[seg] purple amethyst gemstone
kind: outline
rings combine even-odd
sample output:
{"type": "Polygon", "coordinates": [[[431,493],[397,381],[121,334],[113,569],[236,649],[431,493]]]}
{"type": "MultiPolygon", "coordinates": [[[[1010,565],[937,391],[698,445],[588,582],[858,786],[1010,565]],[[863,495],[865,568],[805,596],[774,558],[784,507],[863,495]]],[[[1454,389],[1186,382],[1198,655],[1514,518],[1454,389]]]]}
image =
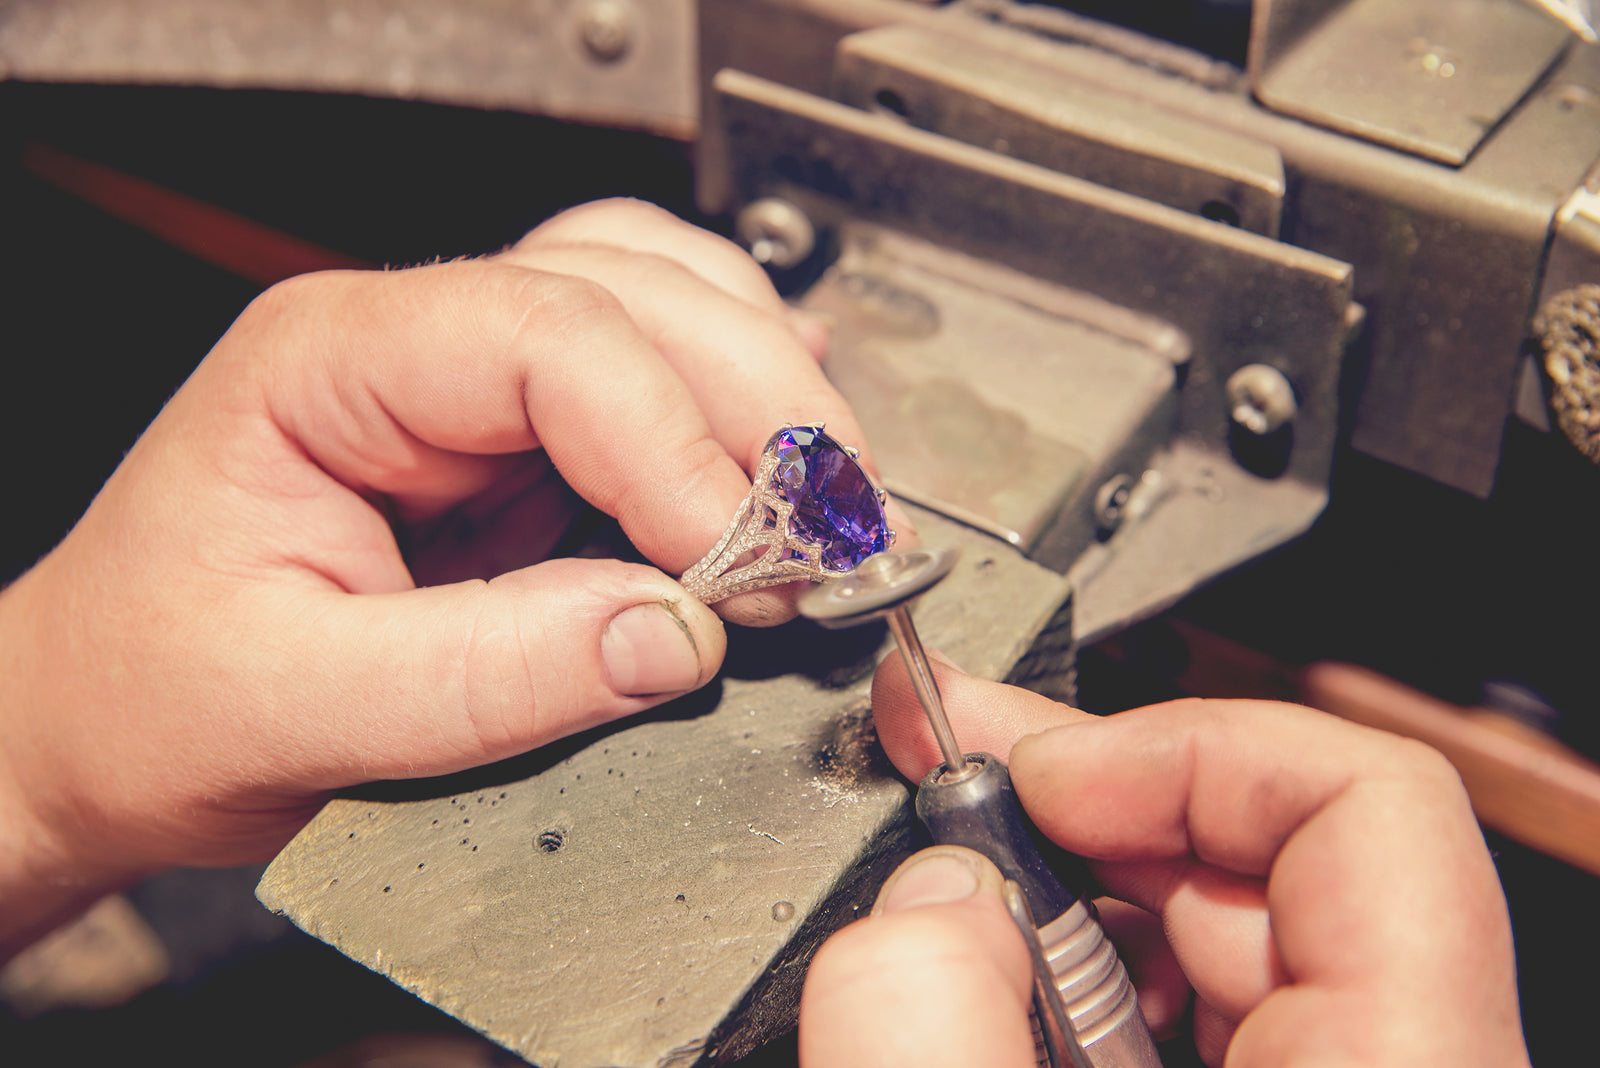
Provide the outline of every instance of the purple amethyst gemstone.
{"type": "Polygon", "coordinates": [[[773,476],[774,489],[793,504],[791,533],[803,540],[821,546],[821,565],[829,571],[848,572],[869,556],[885,550],[887,526],[878,494],[862,468],[834,439],[815,426],[795,426],[781,432],[775,445],[779,462],[773,476]]]}

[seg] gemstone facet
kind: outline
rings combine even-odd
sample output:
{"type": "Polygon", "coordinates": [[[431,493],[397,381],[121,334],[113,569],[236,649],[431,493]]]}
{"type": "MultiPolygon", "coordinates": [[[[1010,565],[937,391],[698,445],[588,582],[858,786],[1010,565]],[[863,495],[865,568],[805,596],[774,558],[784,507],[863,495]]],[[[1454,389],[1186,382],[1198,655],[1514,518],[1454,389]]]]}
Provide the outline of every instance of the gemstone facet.
{"type": "Polygon", "coordinates": [[[795,537],[820,547],[822,568],[835,572],[851,572],[862,560],[885,549],[887,526],[879,494],[858,462],[818,426],[793,426],[779,433],[775,446],[778,462],[772,477],[772,489],[793,506],[789,530],[795,537]]]}
{"type": "Polygon", "coordinates": [[[863,560],[888,548],[896,538],[887,526],[882,507],[887,495],[878,489],[856,461],[854,451],[825,434],[822,424],[783,425],[768,441],[752,478],[751,489],[719,541],[706,556],[683,572],[681,579],[684,589],[707,605],[747,592],[801,580],[817,582],[852,572],[863,560]]]}

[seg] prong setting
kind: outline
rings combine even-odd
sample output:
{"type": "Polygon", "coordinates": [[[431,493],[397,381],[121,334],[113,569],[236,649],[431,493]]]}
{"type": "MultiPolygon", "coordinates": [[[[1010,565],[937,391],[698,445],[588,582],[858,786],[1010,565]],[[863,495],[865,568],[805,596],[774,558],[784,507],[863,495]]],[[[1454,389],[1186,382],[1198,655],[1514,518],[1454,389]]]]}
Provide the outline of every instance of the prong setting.
{"type": "Polygon", "coordinates": [[[784,424],[769,440],[754,475],[750,491],[719,541],[708,555],[683,573],[680,581],[689,593],[708,604],[754,590],[801,580],[817,582],[850,573],[859,560],[892,544],[894,535],[882,520],[881,507],[887,496],[855,462],[856,452],[821,433],[824,424],[784,424]],[[825,504],[840,503],[828,496],[827,471],[845,479],[845,504],[860,508],[862,500],[873,502],[877,514],[864,523],[847,512],[844,520],[834,519],[826,507],[822,509],[837,526],[831,541],[819,542],[815,537],[819,511],[814,495],[826,498],[825,504]],[[850,458],[846,465],[822,463],[815,475],[809,465],[826,459],[832,448],[850,458]],[[807,521],[799,523],[796,511],[801,505],[809,508],[807,521]],[[798,488],[799,500],[791,499],[790,490],[798,488]],[[780,472],[782,463],[797,465],[780,472]]]}

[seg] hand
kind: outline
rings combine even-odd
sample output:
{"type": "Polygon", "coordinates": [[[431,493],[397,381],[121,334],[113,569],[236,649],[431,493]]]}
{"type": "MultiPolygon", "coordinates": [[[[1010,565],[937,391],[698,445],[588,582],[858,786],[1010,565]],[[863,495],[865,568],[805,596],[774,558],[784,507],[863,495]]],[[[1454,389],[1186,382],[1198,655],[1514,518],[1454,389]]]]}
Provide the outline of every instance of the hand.
{"type": "MultiPolygon", "coordinates": [[[[730,244],[638,202],[607,202],[564,213],[497,257],[393,271],[306,275],[270,289],[248,308],[143,435],[66,540],[0,598],[0,958],[104,892],[166,865],[235,863],[270,857],[335,789],[370,779],[437,775],[492,761],[645,708],[704,684],[721,665],[722,623],[670,578],[708,552],[733,514],[768,436],[782,422],[827,419],[841,440],[866,445],[848,408],[821,376],[817,326],[792,317],[755,263],[730,244]],[[584,500],[615,518],[639,551],[664,570],[611,560],[544,559],[584,500]]],[[[731,600],[719,609],[744,622],[778,622],[792,613],[792,595],[779,588],[731,600]]]]}
{"type": "MultiPolygon", "coordinates": [[[[1527,1065],[1515,988],[1515,963],[1503,894],[1457,775],[1434,750],[1295,706],[1256,701],[1181,701],[1096,719],[1024,691],[974,679],[942,664],[936,675],[962,744],[1007,758],[1020,801],[1050,839],[1091,860],[1096,877],[1111,894],[1159,916],[1171,953],[1194,989],[1193,1024],[1199,1053],[1211,1065],[1527,1065]]],[[[1030,978],[1022,945],[997,896],[984,890],[970,863],[920,854],[887,885],[876,915],[836,934],[814,960],[802,1004],[800,1053],[805,1064],[911,1065],[936,1055],[995,1065],[1033,1064],[1026,1028],[1030,978]]],[[[901,771],[915,781],[940,759],[897,657],[889,658],[875,680],[874,710],[880,738],[901,771]]],[[[1126,944],[1122,948],[1154,1032],[1172,1028],[1184,1010],[1157,960],[1152,982],[1126,944]]]]}

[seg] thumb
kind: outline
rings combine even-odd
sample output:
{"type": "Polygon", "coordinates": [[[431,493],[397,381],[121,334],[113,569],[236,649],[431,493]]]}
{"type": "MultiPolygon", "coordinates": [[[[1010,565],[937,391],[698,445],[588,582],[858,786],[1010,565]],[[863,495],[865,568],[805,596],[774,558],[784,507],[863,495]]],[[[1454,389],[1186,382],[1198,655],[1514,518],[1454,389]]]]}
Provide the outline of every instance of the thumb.
{"type": "Polygon", "coordinates": [[[1026,948],[1002,900],[1002,875],[986,857],[963,847],[939,846],[915,854],[892,875],[880,893],[871,916],[836,933],[815,956],[808,974],[800,1008],[799,1049],[802,1066],[858,1065],[887,1068],[935,1063],[978,1064],[1020,1068],[1036,1064],[1030,1025],[1031,974],[1026,948]]]}
{"type": "Polygon", "coordinates": [[[328,709],[325,715],[298,719],[320,735],[297,749],[322,765],[303,768],[307,788],[332,789],[366,780],[445,774],[516,755],[559,738],[643,710],[697,688],[715,676],[725,652],[725,633],[718,617],[663,573],[647,566],[616,561],[560,559],[479,581],[377,595],[332,594],[300,632],[302,652],[293,669],[299,688],[314,687],[301,706],[328,709]]]}

